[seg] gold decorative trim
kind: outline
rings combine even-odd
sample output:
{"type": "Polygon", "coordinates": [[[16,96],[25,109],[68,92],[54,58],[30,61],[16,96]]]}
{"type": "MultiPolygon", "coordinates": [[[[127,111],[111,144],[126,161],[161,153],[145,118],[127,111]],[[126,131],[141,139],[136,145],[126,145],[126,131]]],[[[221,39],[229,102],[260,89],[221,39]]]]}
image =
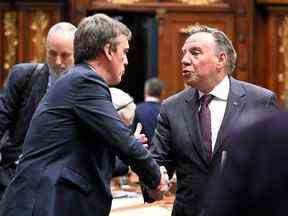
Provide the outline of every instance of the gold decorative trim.
{"type": "Polygon", "coordinates": [[[180,2],[191,5],[209,5],[207,4],[222,2],[222,0],[179,0],[180,2]]]}
{"type": "Polygon", "coordinates": [[[284,17],[283,21],[280,27],[279,28],[279,35],[281,39],[281,44],[279,50],[280,53],[282,54],[284,62],[284,71],[282,77],[284,74],[284,79],[283,77],[281,78],[283,79],[278,81],[284,84],[284,89],[282,93],[281,91],[280,99],[284,101],[285,105],[288,105],[288,17],[286,17],[288,16],[284,17]]]}
{"type": "Polygon", "coordinates": [[[44,61],[46,40],[46,30],[48,26],[49,21],[48,17],[45,13],[41,11],[37,11],[34,16],[32,22],[30,26],[30,28],[34,33],[33,38],[32,36],[32,41],[34,44],[35,50],[35,54],[33,60],[30,62],[42,62],[44,61]]]}
{"type": "Polygon", "coordinates": [[[113,4],[131,4],[141,1],[139,0],[109,0],[107,1],[113,4]]]}
{"type": "Polygon", "coordinates": [[[11,11],[9,12],[5,12],[4,15],[4,33],[7,43],[7,54],[5,54],[4,59],[4,68],[5,70],[9,70],[16,62],[16,57],[18,42],[17,20],[17,15],[15,11],[11,11]]]}
{"type": "Polygon", "coordinates": [[[194,26],[195,25],[189,25],[185,27],[180,29],[180,32],[184,34],[189,34],[194,26]]]}

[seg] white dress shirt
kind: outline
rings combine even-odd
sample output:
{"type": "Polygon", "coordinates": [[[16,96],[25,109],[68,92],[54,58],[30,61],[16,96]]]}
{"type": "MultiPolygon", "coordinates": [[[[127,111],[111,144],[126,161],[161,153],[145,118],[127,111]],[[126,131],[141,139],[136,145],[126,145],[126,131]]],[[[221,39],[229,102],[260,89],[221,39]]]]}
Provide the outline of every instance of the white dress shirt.
{"type": "MultiPolygon", "coordinates": [[[[211,115],[211,122],[212,142],[212,151],[214,150],[215,144],[217,139],[218,133],[222,123],[226,108],[230,86],[228,75],[210,92],[208,93],[214,96],[214,97],[210,103],[209,106],[210,111],[211,115]]],[[[199,91],[199,99],[204,94],[203,92],[199,91]]]]}

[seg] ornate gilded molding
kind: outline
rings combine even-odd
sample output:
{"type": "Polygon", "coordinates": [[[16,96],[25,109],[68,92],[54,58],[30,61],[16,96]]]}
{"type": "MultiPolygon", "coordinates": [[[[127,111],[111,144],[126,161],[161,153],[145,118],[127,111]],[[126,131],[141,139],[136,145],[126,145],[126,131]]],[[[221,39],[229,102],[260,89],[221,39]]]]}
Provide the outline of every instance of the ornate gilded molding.
{"type": "Polygon", "coordinates": [[[189,34],[191,31],[194,25],[189,25],[185,27],[180,29],[180,33],[185,34],[189,34]]]}
{"type": "Polygon", "coordinates": [[[179,0],[180,2],[191,5],[209,5],[207,4],[222,2],[222,0],[179,0]]]}
{"type": "Polygon", "coordinates": [[[16,57],[18,42],[17,20],[17,13],[14,11],[4,12],[4,33],[7,43],[7,51],[4,57],[4,68],[5,70],[9,70],[16,62],[16,57]]]}
{"type": "Polygon", "coordinates": [[[281,78],[281,77],[283,78],[278,80],[278,81],[284,84],[284,89],[279,98],[285,102],[285,105],[288,105],[288,16],[285,17],[284,18],[282,24],[279,28],[279,35],[281,39],[281,45],[279,49],[279,52],[282,54],[284,62],[284,71],[282,75],[278,77],[281,78]]]}
{"type": "Polygon", "coordinates": [[[34,33],[33,38],[32,36],[32,41],[34,44],[35,50],[35,54],[33,59],[32,62],[43,62],[45,54],[46,33],[46,30],[48,26],[49,21],[48,17],[45,13],[41,11],[37,11],[34,16],[32,22],[30,26],[30,28],[34,33]]]}
{"type": "Polygon", "coordinates": [[[141,1],[139,0],[106,0],[109,2],[113,4],[131,4],[141,1]]]}

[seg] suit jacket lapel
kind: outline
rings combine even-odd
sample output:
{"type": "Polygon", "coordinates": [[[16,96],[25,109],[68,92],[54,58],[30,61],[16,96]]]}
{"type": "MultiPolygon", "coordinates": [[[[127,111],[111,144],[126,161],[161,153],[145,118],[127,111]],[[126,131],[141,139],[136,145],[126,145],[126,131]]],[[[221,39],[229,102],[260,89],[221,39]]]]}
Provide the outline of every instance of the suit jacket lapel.
{"type": "Polygon", "coordinates": [[[226,108],[223,120],[219,131],[218,134],[213,153],[214,156],[220,148],[221,147],[222,147],[225,142],[224,141],[230,133],[229,133],[234,124],[236,123],[238,118],[239,118],[242,111],[246,102],[245,91],[241,85],[238,81],[231,77],[229,77],[230,79],[230,89],[226,108]]]}
{"type": "Polygon", "coordinates": [[[188,132],[190,136],[189,140],[191,140],[191,143],[202,160],[202,162],[208,166],[207,156],[208,154],[202,144],[202,140],[200,132],[199,118],[198,109],[199,108],[198,103],[198,94],[197,90],[191,88],[191,93],[185,100],[185,104],[183,112],[184,117],[188,130],[188,132]]]}

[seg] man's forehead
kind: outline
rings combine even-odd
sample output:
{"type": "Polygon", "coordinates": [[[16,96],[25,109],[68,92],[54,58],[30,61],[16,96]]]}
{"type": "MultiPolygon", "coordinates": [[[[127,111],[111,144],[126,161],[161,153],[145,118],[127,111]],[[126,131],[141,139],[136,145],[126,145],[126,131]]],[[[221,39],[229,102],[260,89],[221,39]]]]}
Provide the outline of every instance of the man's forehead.
{"type": "Polygon", "coordinates": [[[188,37],[185,43],[197,43],[195,42],[204,43],[209,43],[214,42],[214,36],[213,38],[212,34],[205,32],[201,32],[193,34],[192,35],[188,37]]]}

